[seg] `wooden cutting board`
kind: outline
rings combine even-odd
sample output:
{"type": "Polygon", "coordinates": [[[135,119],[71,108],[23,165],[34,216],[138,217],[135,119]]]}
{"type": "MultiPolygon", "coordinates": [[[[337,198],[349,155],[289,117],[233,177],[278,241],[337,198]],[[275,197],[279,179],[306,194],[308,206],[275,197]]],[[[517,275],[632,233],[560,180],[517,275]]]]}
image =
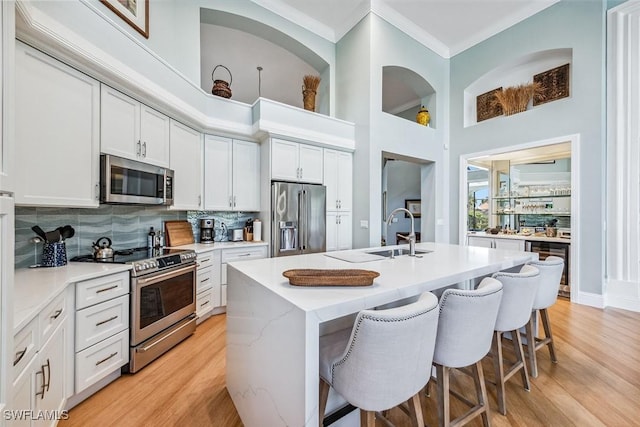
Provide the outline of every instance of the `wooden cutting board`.
{"type": "Polygon", "coordinates": [[[191,224],[185,220],[177,220],[175,221],[165,221],[165,228],[166,246],[172,247],[194,243],[194,238],[191,224]]]}

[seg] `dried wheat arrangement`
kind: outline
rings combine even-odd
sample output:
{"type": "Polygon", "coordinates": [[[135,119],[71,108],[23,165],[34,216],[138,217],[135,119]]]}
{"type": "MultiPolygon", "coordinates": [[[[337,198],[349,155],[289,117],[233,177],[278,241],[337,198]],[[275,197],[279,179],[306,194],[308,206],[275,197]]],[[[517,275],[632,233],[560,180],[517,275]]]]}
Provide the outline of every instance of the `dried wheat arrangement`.
{"type": "Polygon", "coordinates": [[[308,90],[316,92],[321,80],[322,79],[318,76],[310,75],[305,75],[303,78],[303,91],[308,90]]]}
{"type": "Polygon", "coordinates": [[[525,111],[530,100],[535,96],[539,99],[543,96],[542,86],[538,83],[534,82],[535,83],[523,84],[516,86],[508,87],[496,92],[493,104],[501,107],[505,115],[510,115],[525,111]]]}

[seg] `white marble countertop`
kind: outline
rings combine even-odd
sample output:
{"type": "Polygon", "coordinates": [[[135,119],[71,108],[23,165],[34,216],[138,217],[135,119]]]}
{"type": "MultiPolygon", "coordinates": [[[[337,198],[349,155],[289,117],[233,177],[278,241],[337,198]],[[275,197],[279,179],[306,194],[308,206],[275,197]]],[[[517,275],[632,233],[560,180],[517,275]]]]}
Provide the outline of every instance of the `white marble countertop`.
{"type": "MultiPolygon", "coordinates": [[[[324,321],[367,308],[402,299],[427,290],[432,290],[525,263],[538,256],[534,253],[434,243],[418,243],[415,249],[430,250],[434,251],[419,257],[400,256],[393,259],[381,257],[378,261],[358,262],[349,262],[331,257],[342,253],[348,254],[376,250],[376,248],[360,249],[348,251],[332,252],[330,257],[324,254],[313,254],[234,262],[228,264],[306,312],[312,312],[324,321]],[[381,274],[370,287],[304,287],[292,286],[281,273],[290,269],[363,269],[376,271],[381,274]]],[[[389,246],[377,249],[387,249],[405,246],[389,246]]]]}
{"type": "Polygon", "coordinates": [[[13,304],[14,313],[13,317],[14,333],[17,332],[36,316],[40,311],[66,288],[69,284],[98,277],[130,270],[132,266],[124,264],[106,264],[71,262],[64,266],[60,267],[15,269],[13,304]]]}
{"type": "Polygon", "coordinates": [[[178,246],[176,246],[173,248],[194,250],[198,253],[209,252],[209,251],[234,248],[252,246],[266,246],[269,244],[265,241],[261,241],[257,242],[253,241],[239,241],[235,242],[229,241],[219,242],[205,244],[203,243],[196,243],[178,246]]]}
{"type": "Polygon", "coordinates": [[[508,239],[523,240],[534,241],[553,242],[571,244],[571,238],[550,237],[544,236],[537,236],[533,234],[526,236],[527,235],[509,234],[494,234],[483,232],[469,232],[466,236],[480,237],[508,239]]]}

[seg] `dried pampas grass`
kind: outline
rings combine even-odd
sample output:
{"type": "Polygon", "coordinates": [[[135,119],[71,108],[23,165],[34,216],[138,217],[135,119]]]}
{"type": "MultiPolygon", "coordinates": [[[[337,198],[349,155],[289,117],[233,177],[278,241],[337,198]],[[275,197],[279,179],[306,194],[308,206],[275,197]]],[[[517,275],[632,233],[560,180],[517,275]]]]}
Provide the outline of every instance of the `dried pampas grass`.
{"type": "Polygon", "coordinates": [[[525,111],[530,100],[535,96],[539,100],[544,96],[542,86],[537,82],[533,82],[535,83],[523,84],[516,86],[505,88],[500,91],[495,91],[495,98],[492,105],[501,107],[505,115],[510,115],[525,111]]]}

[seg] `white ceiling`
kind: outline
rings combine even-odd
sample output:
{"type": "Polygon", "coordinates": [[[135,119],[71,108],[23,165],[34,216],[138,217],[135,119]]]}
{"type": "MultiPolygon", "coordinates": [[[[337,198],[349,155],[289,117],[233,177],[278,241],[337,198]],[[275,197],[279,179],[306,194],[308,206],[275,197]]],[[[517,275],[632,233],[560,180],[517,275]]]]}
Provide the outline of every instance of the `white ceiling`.
{"type": "Polygon", "coordinates": [[[367,14],[371,11],[397,27],[444,58],[449,58],[531,16],[550,6],[560,0],[251,0],[256,3],[293,22],[304,22],[305,28],[332,42],[337,42],[367,14]]]}

